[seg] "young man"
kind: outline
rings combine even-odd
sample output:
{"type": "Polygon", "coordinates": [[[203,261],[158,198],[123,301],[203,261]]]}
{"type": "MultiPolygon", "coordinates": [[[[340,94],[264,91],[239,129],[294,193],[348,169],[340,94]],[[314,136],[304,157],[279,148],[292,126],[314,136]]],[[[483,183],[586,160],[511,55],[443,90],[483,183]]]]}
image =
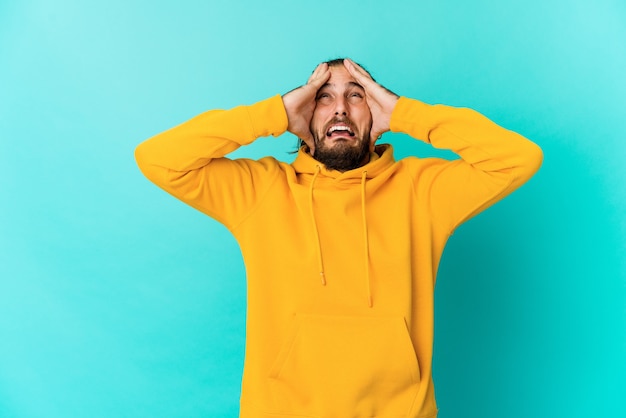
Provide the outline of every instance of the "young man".
{"type": "Polygon", "coordinates": [[[252,105],[206,112],[141,144],[136,151],[137,162],[145,175],[164,190],[224,224],[238,239],[247,269],[248,296],[246,353],[241,398],[241,418],[346,418],[437,417],[431,370],[433,335],[433,294],[437,267],[448,237],[461,223],[506,196],[530,178],[541,164],[542,152],[534,143],[497,125],[473,110],[424,103],[394,94],[377,84],[366,71],[347,58],[319,64],[305,86],[252,105]],[[278,136],[289,130],[304,142],[292,165],[271,158],[231,160],[224,155],[263,136],[278,136]],[[407,158],[395,162],[391,145],[375,143],[386,131],[399,132],[459,154],[460,160],[407,158]]]}

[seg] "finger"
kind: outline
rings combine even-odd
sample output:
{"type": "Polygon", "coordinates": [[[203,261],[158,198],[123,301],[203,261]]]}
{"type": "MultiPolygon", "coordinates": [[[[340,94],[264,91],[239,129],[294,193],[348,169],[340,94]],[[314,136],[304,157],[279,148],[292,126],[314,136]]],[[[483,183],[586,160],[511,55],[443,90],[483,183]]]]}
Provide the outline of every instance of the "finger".
{"type": "Polygon", "coordinates": [[[344,61],[344,65],[350,74],[361,83],[364,82],[368,83],[370,82],[374,82],[370,75],[364,69],[354,62],[347,57],[344,61]]]}
{"type": "Polygon", "coordinates": [[[316,77],[311,79],[308,84],[312,87],[312,91],[313,90],[316,92],[328,81],[331,75],[331,73],[327,66],[325,66],[316,76],[316,77]]]}
{"type": "Polygon", "coordinates": [[[320,63],[314,70],[310,76],[307,81],[307,84],[311,82],[318,74],[320,71],[321,66],[322,68],[323,63],[320,63]]]}
{"type": "Polygon", "coordinates": [[[326,63],[322,63],[317,66],[312,74],[309,78],[307,82],[307,84],[314,82],[317,79],[321,76],[323,76],[327,71],[328,73],[328,64],[326,63]]]}

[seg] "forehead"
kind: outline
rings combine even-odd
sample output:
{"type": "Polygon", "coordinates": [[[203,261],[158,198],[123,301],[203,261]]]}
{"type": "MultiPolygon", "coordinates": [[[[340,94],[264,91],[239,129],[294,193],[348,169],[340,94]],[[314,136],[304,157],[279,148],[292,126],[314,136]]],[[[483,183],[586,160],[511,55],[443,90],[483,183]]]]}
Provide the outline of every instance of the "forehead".
{"type": "Polygon", "coordinates": [[[343,65],[339,66],[332,66],[329,68],[331,75],[328,81],[322,88],[327,87],[338,89],[347,88],[355,86],[355,85],[361,87],[356,81],[350,74],[343,65]]]}

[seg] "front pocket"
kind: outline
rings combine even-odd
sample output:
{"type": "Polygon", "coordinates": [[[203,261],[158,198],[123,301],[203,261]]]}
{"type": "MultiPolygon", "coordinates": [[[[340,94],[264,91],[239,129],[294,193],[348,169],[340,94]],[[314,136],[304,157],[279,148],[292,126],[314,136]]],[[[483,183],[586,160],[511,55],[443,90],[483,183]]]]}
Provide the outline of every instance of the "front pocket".
{"type": "Polygon", "coordinates": [[[304,315],[296,315],[292,334],[281,350],[270,372],[270,387],[278,413],[323,417],[404,417],[408,413],[418,388],[420,373],[415,353],[404,319],[400,317],[367,317],[304,315]]]}

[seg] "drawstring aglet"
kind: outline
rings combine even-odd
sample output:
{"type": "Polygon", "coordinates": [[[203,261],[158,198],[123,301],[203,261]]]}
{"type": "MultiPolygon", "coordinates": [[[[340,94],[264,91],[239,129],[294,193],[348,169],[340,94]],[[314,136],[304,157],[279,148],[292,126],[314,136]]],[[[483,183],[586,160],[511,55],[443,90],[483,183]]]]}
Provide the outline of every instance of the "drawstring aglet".
{"type": "Polygon", "coordinates": [[[324,286],[326,285],[326,281],[324,272],[322,271],[319,272],[322,285],[324,286]]]}

